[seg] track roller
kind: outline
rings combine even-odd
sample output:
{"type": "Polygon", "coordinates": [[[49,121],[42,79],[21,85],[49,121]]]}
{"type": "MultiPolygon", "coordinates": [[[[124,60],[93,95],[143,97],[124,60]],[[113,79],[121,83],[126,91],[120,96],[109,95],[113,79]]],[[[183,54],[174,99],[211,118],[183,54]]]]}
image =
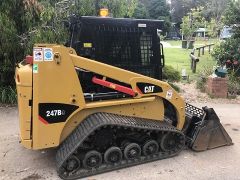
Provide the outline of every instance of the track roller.
{"type": "Polygon", "coordinates": [[[109,148],[109,150],[108,148],[104,154],[104,161],[109,164],[112,164],[120,162],[122,159],[122,152],[120,148],[118,147],[113,147],[115,146],[109,148]]]}
{"type": "Polygon", "coordinates": [[[136,158],[140,157],[141,153],[141,149],[139,145],[136,143],[131,143],[127,145],[124,150],[124,157],[128,160],[136,159],[136,158]]]}
{"type": "Polygon", "coordinates": [[[149,140],[145,142],[142,149],[143,153],[145,156],[150,155],[152,155],[158,153],[159,147],[158,143],[156,142],[158,141],[153,140],[149,140]]]}
{"type": "Polygon", "coordinates": [[[90,169],[99,167],[102,163],[102,157],[101,153],[97,152],[99,151],[92,150],[92,151],[87,152],[83,160],[83,167],[87,169],[90,169]]]}
{"type": "Polygon", "coordinates": [[[81,163],[79,159],[74,155],[72,155],[72,156],[68,158],[68,159],[65,163],[65,168],[67,172],[73,172],[77,170],[81,167],[81,163]]]}
{"type": "Polygon", "coordinates": [[[174,133],[167,133],[163,135],[160,143],[160,146],[163,151],[167,152],[176,150],[176,147],[180,148],[181,150],[182,146],[183,143],[181,142],[184,142],[184,137],[174,133]]]}

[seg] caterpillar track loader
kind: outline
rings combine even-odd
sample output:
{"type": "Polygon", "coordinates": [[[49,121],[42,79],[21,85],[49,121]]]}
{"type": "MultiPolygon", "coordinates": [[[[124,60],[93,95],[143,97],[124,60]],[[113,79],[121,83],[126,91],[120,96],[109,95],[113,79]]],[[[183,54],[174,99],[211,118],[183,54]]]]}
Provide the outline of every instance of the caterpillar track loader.
{"type": "MultiPolygon", "coordinates": [[[[26,148],[35,150],[57,147],[56,160],[57,172],[62,179],[75,179],[153,161],[178,155],[187,146],[196,151],[202,151],[226,145],[232,145],[232,141],[220,122],[218,117],[212,108],[205,107],[200,109],[184,102],[183,98],[166,82],[105,63],[92,57],[84,57],[73,48],[54,44],[36,44],[33,49],[33,56],[27,56],[16,68],[15,80],[17,86],[21,144],[26,148]]],[[[127,46],[123,44],[114,50],[117,54],[123,58],[127,46]]],[[[138,55],[140,63],[145,57],[155,61],[154,54],[161,59],[159,45],[159,52],[146,56],[138,55]]],[[[81,42],[83,52],[85,43],[86,48],[94,48],[92,41],[81,42]]],[[[148,25],[138,20],[135,28],[143,28],[148,25]]],[[[139,30],[138,34],[139,40],[148,33],[139,30]]],[[[88,55],[94,54],[91,49],[86,49],[88,55]]],[[[142,48],[146,55],[146,48],[142,48]]],[[[139,47],[145,44],[138,43],[139,47]]]]}

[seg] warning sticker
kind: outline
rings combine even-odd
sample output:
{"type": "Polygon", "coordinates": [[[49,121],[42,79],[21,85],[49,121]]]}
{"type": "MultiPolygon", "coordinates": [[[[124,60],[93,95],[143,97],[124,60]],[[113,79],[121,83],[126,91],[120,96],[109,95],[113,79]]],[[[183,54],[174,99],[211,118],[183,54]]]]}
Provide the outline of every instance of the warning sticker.
{"type": "Polygon", "coordinates": [[[171,89],[167,91],[166,95],[166,99],[171,99],[173,94],[173,91],[171,89]]]}
{"type": "Polygon", "coordinates": [[[53,61],[53,53],[52,48],[44,48],[44,61],[53,61]]]}
{"type": "Polygon", "coordinates": [[[33,57],[34,61],[43,61],[43,52],[42,48],[34,48],[33,51],[33,57]]]}
{"type": "Polygon", "coordinates": [[[38,64],[33,64],[33,73],[38,73],[38,64]]]}

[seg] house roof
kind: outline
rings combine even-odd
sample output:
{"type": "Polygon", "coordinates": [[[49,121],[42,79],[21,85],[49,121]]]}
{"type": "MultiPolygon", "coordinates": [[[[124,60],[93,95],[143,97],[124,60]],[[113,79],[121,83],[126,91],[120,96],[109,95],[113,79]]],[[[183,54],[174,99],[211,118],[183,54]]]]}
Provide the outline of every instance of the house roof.
{"type": "Polygon", "coordinates": [[[195,31],[196,32],[205,32],[209,31],[205,28],[200,28],[195,31]]]}

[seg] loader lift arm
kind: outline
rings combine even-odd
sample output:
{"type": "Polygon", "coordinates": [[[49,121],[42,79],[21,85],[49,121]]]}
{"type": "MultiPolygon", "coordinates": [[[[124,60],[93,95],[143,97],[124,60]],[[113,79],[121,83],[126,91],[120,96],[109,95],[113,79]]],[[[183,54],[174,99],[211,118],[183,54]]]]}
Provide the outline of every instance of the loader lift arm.
{"type": "Polygon", "coordinates": [[[93,72],[96,74],[113,79],[113,80],[117,80],[126,84],[130,85],[135,94],[134,98],[142,98],[147,97],[150,95],[154,96],[158,96],[168,101],[173,105],[176,110],[178,122],[177,127],[178,129],[182,129],[184,125],[185,119],[185,104],[183,100],[178,94],[168,83],[161,81],[148,77],[135,73],[128,71],[115,67],[85,58],[78,56],[74,53],[73,54],[69,54],[70,58],[72,61],[75,67],[81,68],[88,71],[93,72]],[[147,93],[139,92],[139,89],[137,85],[138,83],[142,83],[151,84],[161,88],[162,89],[158,92],[154,93],[147,93]],[[169,97],[168,93],[170,93],[169,97]]]}

